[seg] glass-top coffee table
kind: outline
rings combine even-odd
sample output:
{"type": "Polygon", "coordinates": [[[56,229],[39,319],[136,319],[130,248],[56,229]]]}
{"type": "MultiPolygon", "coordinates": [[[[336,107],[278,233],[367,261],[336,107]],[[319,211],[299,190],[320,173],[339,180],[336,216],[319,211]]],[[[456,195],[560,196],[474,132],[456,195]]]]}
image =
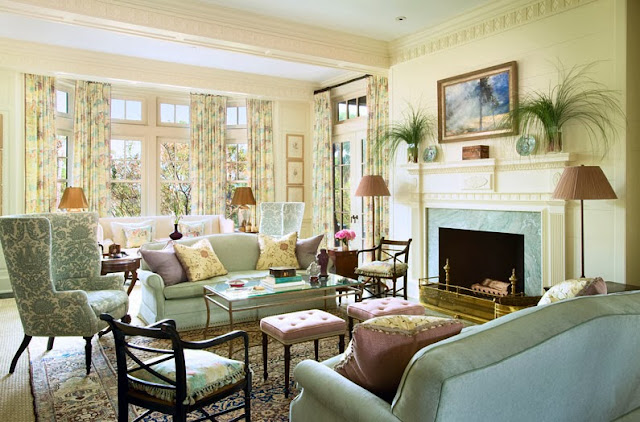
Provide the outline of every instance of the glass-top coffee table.
{"type": "Polygon", "coordinates": [[[325,309],[327,300],[352,295],[360,296],[362,292],[362,282],[352,279],[333,274],[321,279],[316,283],[310,283],[307,275],[302,276],[305,282],[304,286],[282,291],[265,288],[261,291],[253,288],[260,285],[261,278],[247,278],[244,287],[238,288],[231,287],[226,282],[204,286],[204,296],[207,312],[206,326],[203,334],[206,339],[210,318],[210,303],[214,304],[228,312],[230,330],[234,330],[233,312],[238,312],[310,301],[325,300],[325,309]],[[324,292],[317,295],[309,295],[310,291],[324,292]]]}

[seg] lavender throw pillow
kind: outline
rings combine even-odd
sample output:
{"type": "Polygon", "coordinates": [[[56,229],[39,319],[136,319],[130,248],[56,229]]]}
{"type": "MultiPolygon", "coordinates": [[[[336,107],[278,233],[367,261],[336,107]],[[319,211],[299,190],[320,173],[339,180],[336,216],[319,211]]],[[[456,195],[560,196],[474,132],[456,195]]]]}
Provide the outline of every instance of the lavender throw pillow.
{"type": "Polygon", "coordinates": [[[298,239],[296,242],[296,249],[295,251],[298,262],[301,269],[306,269],[311,263],[315,261],[318,249],[318,248],[324,237],[324,234],[322,234],[317,236],[305,239],[298,239]]]}
{"type": "Polygon", "coordinates": [[[140,249],[141,254],[146,263],[153,272],[161,276],[166,287],[187,281],[187,276],[175,253],[172,243],[170,243],[162,250],[154,250],[140,249]]]}

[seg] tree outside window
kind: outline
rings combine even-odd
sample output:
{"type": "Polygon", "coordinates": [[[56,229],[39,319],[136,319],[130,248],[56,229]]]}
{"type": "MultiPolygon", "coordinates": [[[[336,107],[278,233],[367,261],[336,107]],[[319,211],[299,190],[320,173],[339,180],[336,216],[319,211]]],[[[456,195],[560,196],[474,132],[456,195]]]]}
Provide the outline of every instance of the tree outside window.
{"type": "Polygon", "coordinates": [[[110,212],[113,217],[132,216],[137,216],[141,215],[141,206],[142,202],[141,187],[142,173],[141,169],[142,165],[142,140],[125,140],[111,139],[111,197],[110,212]]]}
{"type": "Polygon", "coordinates": [[[164,141],[160,143],[160,154],[159,158],[160,164],[160,211],[162,215],[173,214],[176,203],[182,215],[186,215],[190,213],[191,205],[191,186],[189,178],[189,144],[186,142],[174,141],[164,141]]]}
{"type": "Polygon", "coordinates": [[[231,204],[234,192],[237,187],[241,187],[249,186],[249,174],[248,165],[247,144],[227,144],[226,149],[226,168],[227,178],[226,201],[226,205],[225,209],[226,217],[233,220],[236,226],[239,226],[238,215],[238,206],[231,204]]]}

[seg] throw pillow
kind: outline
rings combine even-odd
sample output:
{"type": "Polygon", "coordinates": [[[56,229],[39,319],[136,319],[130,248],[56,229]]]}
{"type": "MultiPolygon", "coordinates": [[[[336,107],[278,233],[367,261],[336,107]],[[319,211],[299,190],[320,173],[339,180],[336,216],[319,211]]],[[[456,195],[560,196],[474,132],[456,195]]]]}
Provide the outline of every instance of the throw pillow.
{"type": "Polygon", "coordinates": [[[174,243],[175,252],[187,275],[188,281],[197,281],[207,279],[215,276],[224,275],[228,273],[216,255],[211,245],[207,239],[203,239],[190,246],[174,243]]]}
{"type": "Polygon", "coordinates": [[[258,234],[258,239],[260,251],[260,255],[256,265],[256,270],[265,270],[275,266],[285,266],[295,268],[299,268],[299,264],[296,257],[296,248],[297,232],[293,232],[280,238],[273,237],[262,234],[258,234]]]}
{"type": "Polygon", "coordinates": [[[125,245],[126,241],[124,234],[124,228],[138,228],[142,227],[151,226],[152,230],[152,239],[155,234],[156,230],[156,224],[154,219],[150,219],[137,223],[130,223],[112,222],[110,223],[112,234],[112,239],[114,243],[121,245],[125,245]]]}
{"type": "Polygon", "coordinates": [[[602,279],[599,277],[594,279],[590,278],[567,280],[553,286],[544,294],[538,303],[538,306],[548,304],[578,296],[606,293],[606,285],[602,279]]]}
{"type": "Polygon", "coordinates": [[[187,275],[177,257],[173,246],[173,242],[169,242],[163,250],[155,250],[141,249],[140,252],[144,260],[149,267],[151,271],[161,276],[165,286],[171,286],[182,282],[187,281],[187,275]]]}
{"type": "Polygon", "coordinates": [[[125,240],[124,245],[125,248],[137,248],[148,242],[152,241],[152,228],[149,224],[149,226],[139,227],[125,227],[123,231],[125,240]]]}
{"type": "Polygon", "coordinates": [[[178,231],[185,237],[197,237],[201,236],[205,234],[205,221],[180,221],[178,225],[178,231]]]}
{"type": "Polygon", "coordinates": [[[296,242],[295,253],[299,264],[299,268],[306,269],[313,262],[315,262],[318,248],[324,237],[324,234],[322,234],[317,236],[305,239],[298,239],[296,242]]]}
{"type": "Polygon", "coordinates": [[[335,370],[346,378],[386,400],[391,401],[395,394],[406,366],[415,353],[428,345],[458,334],[463,329],[463,324],[459,321],[452,319],[426,316],[406,315],[394,315],[373,318],[355,326],[353,332],[352,339],[340,362],[336,365],[335,370]]]}

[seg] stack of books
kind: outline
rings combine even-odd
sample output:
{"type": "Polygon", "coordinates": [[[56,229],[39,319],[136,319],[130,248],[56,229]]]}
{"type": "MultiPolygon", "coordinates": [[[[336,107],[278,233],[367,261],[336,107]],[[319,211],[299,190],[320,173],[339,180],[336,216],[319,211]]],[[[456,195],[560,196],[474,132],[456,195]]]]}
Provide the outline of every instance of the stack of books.
{"type": "Polygon", "coordinates": [[[298,275],[285,277],[276,277],[269,275],[260,282],[265,287],[269,289],[278,291],[296,289],[304,286],[305,282],[302,277],[298,275]]]}

